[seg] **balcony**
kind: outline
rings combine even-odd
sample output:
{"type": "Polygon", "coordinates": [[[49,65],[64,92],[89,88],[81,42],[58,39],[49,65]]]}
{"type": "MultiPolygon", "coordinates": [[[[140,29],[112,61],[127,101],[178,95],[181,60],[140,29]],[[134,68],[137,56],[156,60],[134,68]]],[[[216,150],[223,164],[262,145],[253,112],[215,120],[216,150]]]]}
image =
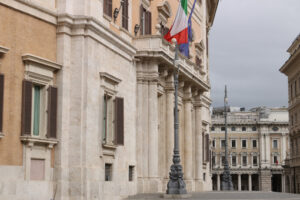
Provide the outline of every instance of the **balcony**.
{"type": "MultiPolygon", "coordinates": [[[[159,35],[150,35],[148,36],[142,36],[135,38],[133,42],[134,46],[137,50],[135,58],[138,60],[155,60],[159,62],[159,66],[163,66],[169,69],[175,70],[173,63],[173,60],[175,56],[175,47],[170,44],[166,41],[159,35]]],[[[204,91],[209,91],[210,87],[207,77],[201,73],[200,67],[195,65],[195,63],[191,61],[183,55],[179,54],[177,63],[180,67],[180,79],[191,82],[195,85],[199,87],[204,91]]]]}

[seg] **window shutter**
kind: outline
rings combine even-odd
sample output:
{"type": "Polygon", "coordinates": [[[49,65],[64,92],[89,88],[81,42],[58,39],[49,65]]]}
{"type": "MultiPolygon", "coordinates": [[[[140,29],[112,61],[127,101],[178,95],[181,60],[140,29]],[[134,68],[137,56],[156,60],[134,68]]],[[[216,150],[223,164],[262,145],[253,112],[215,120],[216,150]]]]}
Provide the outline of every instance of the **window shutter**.
{"type": "Polygon", "coordinates": [[[4,100],[4,75],[2,74],[0,74],[0,132],[4,131],[3,130],[3,110],[4,104],[3,106],[4,100]]]}
{"type": "Polygon", "coordinates": [[[152,33],[152,25],[151,27],[152,23],[152,16],[151,12],[147,12],[148,14],[148,24],[147,22],[148,28],[148,33],[146,33],[151,35],[152,33]]]}
{"type": "Polygon", "coordinates": [[[151,12],[148,12],[148,10],[145,14],[145,34],[151,34],[151,12]]]}
{"type": "Polygon", "coordinates": [[[209,160],[209,136],[207,133],[205,137],[206,137],[206,162],[210,161],[209,160]]]}
{"type": "Polygon", "coordinates": [[[32,105],[32,82],[25,80],[23,80],[23,84],[22,109],[22,135],[31,135],[31,123],[32,105]]]}
{"type": "Polygon", "coordinates": [[[122,23],[123,29],[124,27],[127,31],[128,29],[128,0],[124,0],[124,3],[122,9],[122,23]]]}
{"type": "Polygon", "coordinates": [[[47,133],[47,137],[50,138],[56,138],[57,126],[57,88],[52,86],[49,86],[48,91],[48,118],[47,133]]]}
{"type": "Polygon", "coordinates": [[[115,140],[117,145],[124,145],[124,100],[125,99],[116,97],[115,102],[115,138],[116,136],[115,140]]]}
{"type": "Polygon", "coordinates": [[[146,20],[143,19],[144,9],[142,5],[140,7],[140,35],[144,35],[143,26],[144,28],[144,21],[146,20]]]}
{"type": "Polygon", "coordinates": [[[108,0],[108,14],[111,18],[112,16],[112,0],[108,0]]]}

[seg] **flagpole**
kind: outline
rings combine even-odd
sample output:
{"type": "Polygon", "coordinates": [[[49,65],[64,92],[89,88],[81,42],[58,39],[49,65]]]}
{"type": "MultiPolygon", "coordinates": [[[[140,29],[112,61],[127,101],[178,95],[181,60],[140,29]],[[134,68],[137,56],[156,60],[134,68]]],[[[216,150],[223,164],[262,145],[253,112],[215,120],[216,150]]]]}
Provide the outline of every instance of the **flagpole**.
{"type": "Polygon", "coordinates": [[[170,195],[174,195],[187,194],[186,187],[186,185],[183,179],[183,176],[182,167],[180,163],[180,159],[179,140],[179,130],[178,109],[178,82],[179,68],[179,64],[177,67],[178,56],[178,52],[179,48],[177,42],[175,38],[172,39],[173,44],[175,44],[175,57],[173,63],[175,68],[174,79],[174,85],[175,89],[174,94],[175,98],[174,115],[174,142],[173,159],[173,163],[170,168],[169,179],[169,180],[166,193],[170,195]]]}

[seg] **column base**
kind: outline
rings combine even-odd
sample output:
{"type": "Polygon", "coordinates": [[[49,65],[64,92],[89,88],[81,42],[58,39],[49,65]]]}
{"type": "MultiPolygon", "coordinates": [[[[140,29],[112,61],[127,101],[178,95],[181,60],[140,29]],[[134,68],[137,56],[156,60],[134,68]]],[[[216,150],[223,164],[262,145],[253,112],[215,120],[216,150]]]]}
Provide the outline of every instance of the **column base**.
{"type": "Polygon", "coordinates": [[[198,192],[203,192],[204,191],[203,184],[204,186],[203,180],[199,179],[200,180],[195,180],[195,190],[193,191],[198,192]]]}
{"type": "Polygon", "coordinates": [[[184,180],[184,181],[186,185],[186,190],[189,192],[195,191],[195,181],[193,180],[184,180]]]}
{"type": "Polygon", "coordinates": [[[264,169],[260,171],[260,189],[261,191],[265,191],[270,192],[272,190],[271,187],[271,171],[268,169],[264,169]]]}

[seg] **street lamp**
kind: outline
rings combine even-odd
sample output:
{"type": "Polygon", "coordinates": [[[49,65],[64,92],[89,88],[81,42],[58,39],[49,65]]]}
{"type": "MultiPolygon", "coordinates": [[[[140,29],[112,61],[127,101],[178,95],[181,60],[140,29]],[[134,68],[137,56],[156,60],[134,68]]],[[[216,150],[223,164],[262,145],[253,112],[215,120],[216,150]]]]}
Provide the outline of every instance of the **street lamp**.
{"type": "Polygon", "coordinates": [[[233,190],[232,178],[230,172],[228,161],[228,141],[227,124],[227,106],[228,102],[227,93],[227,87],[225,84],[225,90],[224,105],[224,109],[225,127],[225,157],[224,170],[222,180],[222,190],[226,190],[228,191],[233,190]]]}
{"type": "Polygon", "coordinates": [[[169,181],[167,185],[167,189],[166,193],[169,195],[183,194],[187,194],[186,187],[186,185],[183,179],[183,176],[182,167],[180,163],[179,139],[179,135],[178,134],[179,130],[178,111],[178,84],[179,64],[177,67],[178,53],[178,46],[177,42],[175,38],[173,38],[171,43],[175,44],[175,58],[173,62],[174,62],[175,70],[176,68],[174,75],[174,84],[175,90],[174,94],[175,98],[174,117],[174,142],[173,159],[173,163],[170,168],[169,179],[169,181]]]}

